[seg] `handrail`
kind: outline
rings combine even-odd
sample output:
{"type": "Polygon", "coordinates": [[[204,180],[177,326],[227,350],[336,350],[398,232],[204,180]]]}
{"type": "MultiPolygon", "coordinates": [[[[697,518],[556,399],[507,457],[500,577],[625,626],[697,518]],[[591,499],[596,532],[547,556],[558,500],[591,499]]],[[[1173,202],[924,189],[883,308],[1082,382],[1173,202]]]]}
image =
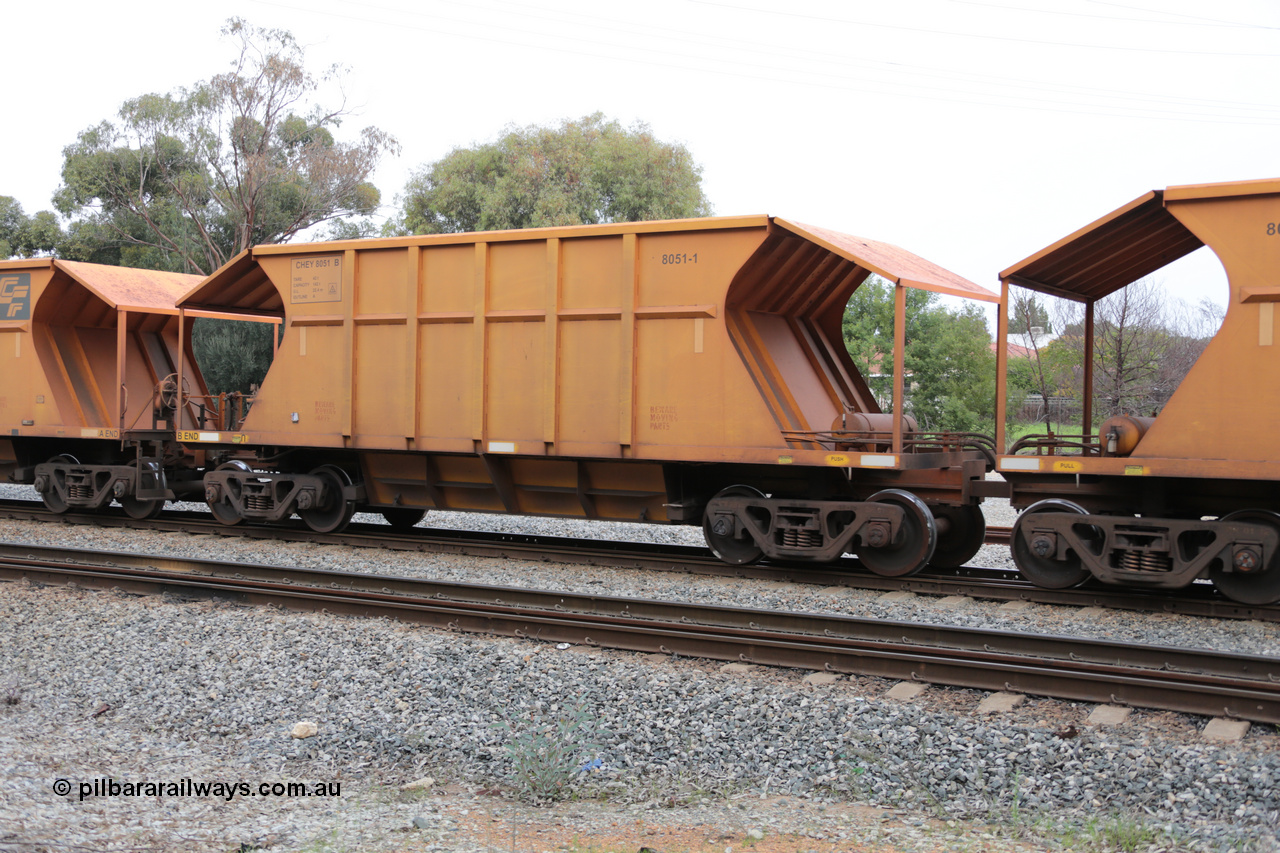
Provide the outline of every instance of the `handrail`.
{"type": "MultiPolygon", "coordinates": [[[[838,451],[859,450],[863,452],[891,452],[893,444],[893,432],[887,431],[828,430],[821,431],[783,430],[782,435],[786,441],[825,450],[838,451]]],[[[928,431],[905,432],[902,437],[902,453],[950,452],[965,450],[975,450],[981,452],[987,459],[990,466],[994,469],[996,449],[994,437],[974,432],[928,431]]]]}
{"type": "Polygon", "coordinates": [[[1044,434],[1025,435],[1014,443],[1007,452],[1012,456],[1022,450],[1033,449],[1036,456],[1075,455],[1087,457],[1103,455],[1100,441],[1087,434],[1055,434],[1051,432],[1044,434]],[[1076,453],[1059,454],[1058,450],[1074,450],[1080,452],[1076,453]]]}

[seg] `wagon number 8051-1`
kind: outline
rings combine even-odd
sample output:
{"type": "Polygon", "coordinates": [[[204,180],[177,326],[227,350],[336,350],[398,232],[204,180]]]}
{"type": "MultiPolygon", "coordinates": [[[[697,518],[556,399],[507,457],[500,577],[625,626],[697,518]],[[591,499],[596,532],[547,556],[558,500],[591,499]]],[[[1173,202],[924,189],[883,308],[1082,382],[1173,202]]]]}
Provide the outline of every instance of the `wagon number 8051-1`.
{"type": "Polygon", "coordinates": [[[698,258],[698,254],[673,253],[669,254],[663,254],[660,262],[664,265],[689,264],[697,263],[698,258]]]}

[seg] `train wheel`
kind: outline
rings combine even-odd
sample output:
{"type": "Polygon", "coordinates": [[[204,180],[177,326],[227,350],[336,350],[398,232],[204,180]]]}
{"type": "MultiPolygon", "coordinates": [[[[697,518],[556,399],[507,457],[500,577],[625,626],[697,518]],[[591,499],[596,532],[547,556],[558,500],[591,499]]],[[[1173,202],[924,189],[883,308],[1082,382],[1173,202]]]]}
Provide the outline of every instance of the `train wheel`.
{"type": "Polygon", "coordinates": [[[985,517],[978,506],[964,506],[958,507],[938,505],[930,507],[935,520],[946,522],[938,525],[939,529],[937,546],[928,564],[936,568],[953,569],[965,565],[979,550],[985,542],[985,517]]]}
{"type": "Polygon", "coordinates": [[[414,508],[389,508],[379,510],[382,516],[393,529],[400,530],[407,530],[413,528],[426,517],[428,511],[414,508]]]}
{"type": "Polygon", "coordinates": [[[41,497],[47,509],[56,514],[62,514],[67,512],[69,508],[69,504],[60,496],[51,483],[47,492],[41,493],[41,497]]]}
{"type": "MultiPolygon", "coordinates": [[[[1265,605],[1280,601],[1280,557],[1274,557],[1269,565],[1262,567],[1260,571],[1242,572],[1226,572],[1220,568],[1212,570],[1209,576],[1217,589],[1233,601],[1250,605],[1265,605]]],[[[1280,516],[1273,512],[1262,510],[1244,510],[1231,513],[1223,517],[1222,521],[1246,521],[1264,523],[1280,529],[1280,516]]]]}
{"type": "Polygon", "coordinates": [[[309,473],[325,480],[327,498],[319,506],[304,510],[299,510],[298,514],[313,531],[320,533],[329,533],[339,531],[347,526],[355,512],[355,502],[342,500],[342,488],[351,484],[350,477],[342,469],[332,465],[323,465],[309,473]]]}
{"type": "Polygon", "coordinates": [[[1021,574],[1037,586],[1048,589],[1065,589],[1078,586],[1088,580],[1090,575],[1079,556],[1073,554],[1065,560],[1057,560],[1047,556],[1042,557],[1036,554],[1030,541],[1031,531],[1025,529],[1024,520],[1031,513],[1064,513],[1086,515],[1086,511],[1077,504],[1065,500],[1051,499],[1035,503],[1021,513],[1013,526],[1011,533],[1011,550],[1016,565],[1021,574]]]}
{"type": "Polygon", "coordinates": [[[874,574],[889,577],[905,577],[919,572],[929,563],[937,548],[938,536],[934,518],[928,507],[917,497],[907,492],[895,489],[887,489],[872,495],[869,501],[896,504],[904,509],[904,517],[896,538],[887,545],[880,547],[861,546],[856,555],[861,563],[874,574]]]}
{"type": "MultiPolygon", "coordinates": [[[[69,504],[60,496],[53,482],[48,482],[45,489],[39,493],[47,509],[56,514],[62,514],[68,512],[69,504]]],[[[77,458],[64,454],[53,457],[49,460],[49,464],[79,464],[77,458]]]]}
{"type": "MultiPolygon", "coordinates": [[[[220,489],[210,500],[210,487],[206,487],[206,501],[211,512],[217,521],[226,526],[235,526],[245,522],[244,517],[239,514],[234,505],[220,489]]],[[[217,470],[236,470],[246,472],[252,472],[251,466],[242,461],[236,460],[222,464],[217,470]]]]}
{"type": "Polygon", "coordinates": [[[118,499],[121,506],[127,515],[133,519],[142,520],[153,518],[159,515],[165,504],[164,499],[157,499],[141,500],[131,495],[118,499]]]}
{"type": "Polygon", "coordinates": [[[208,503],[209,509],[217,521],[226,526],[235,526],[243,523],[245,520],[236,510],[234,506],[224,497],[219,500],[208,503]]]}
{"type": "MultiPolygon", "coordinates": [[[[139,499],[132,495],[127,495],[117,500],[129,517],[139,520],[154,518],[164,509],[165,499],[139,499]]],[[[130,462],[130,467],[137,469],[137,461],[130,462]]]]}
{"type": "MultiPolygon", "coordinates": [[[[737,525],[731,525],[724,519],[713,519],[710,507],[704,517],[704,534],[708,545],[717,558],[731,565],[744,565],[756,562],[763,554],[752,538],[740,539],[735,537],[733,528],[737,525]]],[[[763,493],[753,487],[742,485],[735,485],[722,490],[712,499],[735,497],[764,497],[763,493]]]]}

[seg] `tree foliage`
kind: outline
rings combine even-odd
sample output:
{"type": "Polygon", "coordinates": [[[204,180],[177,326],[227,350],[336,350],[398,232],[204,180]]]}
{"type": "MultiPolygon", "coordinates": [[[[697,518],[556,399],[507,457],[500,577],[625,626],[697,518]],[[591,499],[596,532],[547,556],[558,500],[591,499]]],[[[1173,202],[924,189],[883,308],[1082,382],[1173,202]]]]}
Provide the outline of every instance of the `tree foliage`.
{"type": "Polygon", "coordinates": [[[54,200],[63,215],[77,218],[68,232],[66,257],[209,274],[238,252],[254,244],[286,240],[305,229],[336,218],[373,212],[380,200],[379,192],[368,180],[383,154],[399,151],[395,139],[377,128],[364,128],[356,142],[338,142],[334,135],[347,111],[342,107],[308,102],[340,70],[332,67],[318,78],[306,69],[303,49],[287,31],[255,28],[233,17],[222,31],[238,45],[231,71],[170,94],[145,94],[124,102],[115,121],[105,121],[82,132],[76,142],[64,149],[63,183],[54,200]]]}
{"type": "Polygon", "coordinates": [[[1122,413],[1151,414],[1166,402],[1174,388],[1165,388],[1160,379],[1161,365],[1170,354],[1177,336],[1165,324],[1165,294],[1148,279],[1120,290],[1097,303],[1095,318],[1095,399],[1103,417],[1122,413]]]}
{"type": "Polygon", "coordinates": [[[1031,292],[1017,287],[1011,292],[1013,297],[1011,308],[1011,329],[1014,333],[1033,336],[1033,329],[1041,329],[1041,335],[1053,334],[1053,325],[1048,309],[1031,292]]]}
{"type": "MultiPolygon", "coordinates": [[[[1176,300],[1170,300],[1158,280],[1142,279],[1096,302],[1094,312],[1094,416],[1097,422],[1118,414],[1152,415],[1165,405],[1200,356],[1208,342],[1222,324],[1221,308],[1208,301],[1193,309],[1176,300]]],[[[1044,356],[1052,356],[1061,393],[1079,400],[1083,393],[1084,334],[1082,307],[1074,303],[1062,311],[1063,336],[1045,349],[1044,356]]]]}
{"type": "Polygon", "coordinates": [[[41,211],[29,217],[24,212],[21,205],[14,197],[0,195],[0,259],[15,257],[26,258],[52,254],[63,238],[62,230],[55,214],[49,211],[41,211]]]}
{"type": "Polygon", "coordinates": [[[1065,363],[1061,356],[1062,347],[1052,348],[1045,336],[1053,331],[1048,309],[1031,292],[1019,288],[1013,291],[1009,329],[1011,334],[1021,337],[1026,343],[1028,357],[1009,361],[1011,365],[1016,364],[1021,372],[1025,374],[1032,388],[1037,391],[1043,404],[1039,413],[1047,428],[1051,428],[1053,409],[1049,402],[1055,396],[1063,396],[1064,367],[1068,378],[1071,372],[1070,362],[1065,363]]]}
{"type": "Polygon", "coordinates": [[[637,124],[628,129],[598,113],[576,121],[565,120],[557,127],[510,127],[498,140],[469,148],[459,148],[415,173],[404,191],[402,217],[394,227],[400,233],[445,233],[706,216],[712,210],[701,188],[701,169],[683,145],[658,141],[646,124],[637,124]]]}
{"type": "MultiPolygon", "coordinates": [[[[908,413],[914,416],[922,430],[993,431],[995,406],[995,357],[982,309],[970,302],[956,309],[948,308],[936,293],[910,288],[906,292],[906,347],[904,357],[908,413]]],[[[875,275],[856,289],[846,309],[843,322],[843,335],[848,351],[884,409],[892,410],[894,323],[894,286],[875,275]]]]}
{"type": "Polygon", "coordinates": [[[195,321],[192,334],[192,345],[203,377],[211,393],[234,392],[250,394],[254,386],[261,383],[273,359],[272,331],[277,327],[264,323],[200,318],[195,321]]]}

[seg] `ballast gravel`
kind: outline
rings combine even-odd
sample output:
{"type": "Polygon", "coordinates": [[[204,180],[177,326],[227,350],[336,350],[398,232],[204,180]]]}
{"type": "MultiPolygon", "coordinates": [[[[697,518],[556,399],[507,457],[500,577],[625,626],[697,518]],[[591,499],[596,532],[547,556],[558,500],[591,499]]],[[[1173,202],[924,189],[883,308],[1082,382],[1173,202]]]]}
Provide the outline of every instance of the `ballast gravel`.
{"type": "MultiPolygon", "coordinates": [[[[799,670],[721,671],[721,664],[456,634],[385,621],[10,583],[0,589],[0,850],[125,849],[248,850],[558,850],[607,836],[616,849],[827,850],[1039,849],[1137,838],[1135,849],[1280,851],[1280,733],[1258,724],[1237,744],[1203,740],[1204,718],[1136,710],[1120,727],[1088,726],[1090,706],[1031,698],[1006,715],[977,714],[981,692],[932,688],[912,703],[885,699],[890,682],[855,676],[813,686],[799,670]],[[553,807],[520,805],[512,796],[538,772],[582,800],[553,807]],[[272,784],[340,785],[337,796],[272,796],[272,784]],[[246,793],[195,795],[190,784],[246,782],[246,793]],[[110,782],[137,784],[138,794],[110,794],[110,782]],[[294,737],[301,722],[315,722],[314,736],[294,737]]],[[[492,583],[939,622],[1280,654],[1276,625],[1116,612],[1082,618],[1074,608],[1032,605],[1016,611],[995,603],[936,599],[682,575],[4,520],[0,532],[7,541],[424,576],[492,583]]],[[[561,521],[432,515],[428,523],[514,524],[526,533],[605,537],[619,533],[561,521]]],[[[628,536],[684,534],[684,530],[622,525],[628,536]]],[[[1008,556],[992,548],[975,561],[993,565],[1008,556]]]]}

